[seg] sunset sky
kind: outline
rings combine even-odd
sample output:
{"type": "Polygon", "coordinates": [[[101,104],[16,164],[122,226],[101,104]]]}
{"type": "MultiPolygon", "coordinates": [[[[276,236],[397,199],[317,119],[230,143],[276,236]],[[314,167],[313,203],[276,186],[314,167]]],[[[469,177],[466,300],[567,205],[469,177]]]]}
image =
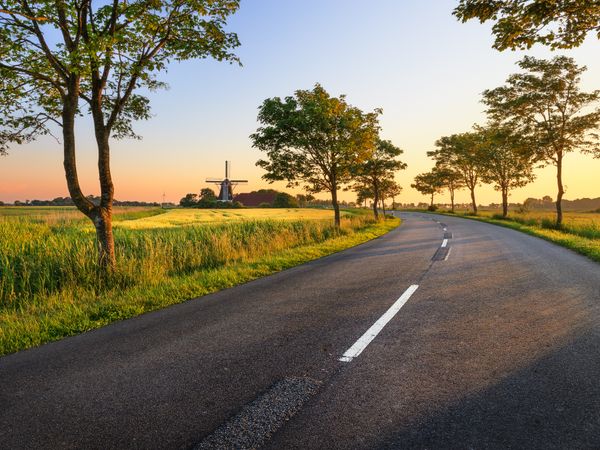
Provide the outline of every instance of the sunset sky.
{"type": "MultiPolygon", "coordinates": [[[[457,0],[436,0],[418,1],[378,0],[370,2],[355,0],[243,0],[241,10],[230,19],[228,28],[238,33],[242,46],[236,51],[243,63],[243,67],[207,60],[173,64],[163,77],[171,89],[151,94],[154,118],[135,127],[144,140],[112,142],[113,176],[116,188],[115,197],[120,200],[160,201],[165,191],[167,201],[177,202],[187,192],[197,192],[206,185],[205,177],[222,177],[224,160],[232,160],[233,177],[250,179],[249,184],[238,190],[247,191],[270,186],[260,178],[262,173],[254,164],[263,154],[251,146],[249,136],[256,128],[257,108],[266,97],[291,95],[296,89],[309,89],[318,81],[333,95],[346,94],[348,102],[365,110],[382,107],[382,136],[404,149],[403,160],[408,163],[408,169],[398,174],[397,179],[404,188],[400,202],[417,202],[427,200],[410,187],[413,177],[433,165],[425,154],[440,136],[469,130],[473,123],[485,121],[479,93],[503,83],[506,77],[517,69],[514,63],[526,53],[542,58],[555,55],[541,46],[529,52],[497,52],[491,48],[490,26],[472,22],[461,24],[450,14],[457,0]]],[[[32,144],[12,147],[9,156],[0,158],[0,201],[47,199],[68,195],[62,167],[62,147],[51,138],[43,138],[32,144]]],[[[600,160],[577,154],[570,154],[565,161],[566,199],[600,196],[600,160]]],[[[90,121],[86,116],[78,125],[78,159],[81,184],[86,194],[98,194],[95,160],[96,154],[90,121]]],[[[589,69],[583,76],[583,87],[588,90],[600,88],[600,42],[591,36],[581,48],[564,52],[589,69]]],[[[555,196],[553,167],[538,170],[538,179],[532,184],[513,193],[510,201],[522,201],[527,197],[555,196]]],[[[481,187],[478,196],[479,203],[500,202],[499,194],[489,187],[481,187]]],[[[457,195],[458,202],[468,201],[467,191],[457,195]]],[[[342,198],[354,201],[354,193],[342,193],[342,198]]]]}

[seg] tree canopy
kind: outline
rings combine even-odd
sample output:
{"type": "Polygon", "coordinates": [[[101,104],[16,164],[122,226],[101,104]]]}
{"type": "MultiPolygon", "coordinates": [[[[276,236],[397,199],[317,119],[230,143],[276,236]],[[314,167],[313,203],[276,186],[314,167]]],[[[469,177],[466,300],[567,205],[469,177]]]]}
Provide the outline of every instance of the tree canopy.
{"type": "Polygon", "coordinates": [[[514,133],[511,128],[492,124],[486,127],[479,127],[478,131],[482,134],[482,181],[493,184],[495,189],[501,192],[502,198],[503,217],[507,217],[508,211],[508,200],[509,192],[513,189],[523,187],[535,179],[533,171],[535,160],[535,152],[528,139],[514,133]]]}
{"type": "Polygon", "coordinates": [[[410,186],[415,189],[422,194],[430,196],[430,209],[433,210],[434,206],[434,198],[435,194],[440,193],[444,186],[443,181],[436,170],[432,170],[432,171],[419,174],[414,178],[414,183],[410,186]]]}
{"type": "Polygon", "coordinates": [[[393,145],[391,141],[378,139],[375,149],[371,156],[367,159],[359,163],[351,169],[355,183],[353,188],[356,192],[365,191],[365,187],[368,187],[368,191],[372,193],[372,197],[374,201],[373,208],[375,217],[378,218],[378,202],[387,194],[383,189],[385,186],[388,190],[392,190],[392,184],[394,180],[395,173],[406,168],[407,164],[397,159],[403,152],[399,147],[393,145]]]}
{"type": "Polygon", "coordinates": [[[477,205],[475,195],[475,188],[480,184],[482,168],[481,164],[483,156],[480,145],[481,141],[481,136],[475,132],[468,132],[441,137],[435,144],[436,149],[426,153],[435,160],[438,168],[448,168],[460,175],[463,184],[470,190],[472,206],[474,213],[477,213],[477,205]]]}
{"type": "Polygon", "coordinates": [[[355,166],[369,159],[375,150],[379,129],[378,120],[381,110],[365,113],[358,108],[347,103],[344,95],[333,97],[320,85],[316,84],[312,90],[299,90],[284,99],[278,97],[266,99],[259,109],[258,120],[261,126],[251,136],[253,146],[266,153],[267,158],[258,161],[257,165],[266,171],[262,178],[270,182],[284,180],[290,187],[302,184],[308,192],[315,193],[326,191],[330,193],[335,212],[335,222],[339,227],[340,221],[339,204],[337,198],[338,191],[343,185],[352,181],[352,171],[355,166]]]}
{"type": "Polygon", "coordinates": [[[493,33],[496,39],[493,47],[499,50],[512,49],[527,49],[536,43],[547,45],[554,49],[561,48],[570,48],[578,46],[583,42],[588,33],[593,33],[600,39],[600,2],[593,0],[461,0],[454,11],[454,15],[464,22],[473,19],[477,19],[482,23],[493,20],[493,33]]]}

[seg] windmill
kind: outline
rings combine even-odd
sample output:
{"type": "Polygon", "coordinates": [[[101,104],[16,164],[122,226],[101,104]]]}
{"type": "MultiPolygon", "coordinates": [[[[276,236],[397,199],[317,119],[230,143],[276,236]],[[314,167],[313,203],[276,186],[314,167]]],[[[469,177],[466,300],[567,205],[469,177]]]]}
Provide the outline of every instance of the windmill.
{"type": "Polygon", "coordinates": [[[225,160],[225,178],[223,179],[207,178],[206,181],[208,183],[216,184],[220,185],[220,189],[217,201],[229,202],[233,201],[233,187],[248,182],[248,180],[230,180],[230,162],[225,160]]]}

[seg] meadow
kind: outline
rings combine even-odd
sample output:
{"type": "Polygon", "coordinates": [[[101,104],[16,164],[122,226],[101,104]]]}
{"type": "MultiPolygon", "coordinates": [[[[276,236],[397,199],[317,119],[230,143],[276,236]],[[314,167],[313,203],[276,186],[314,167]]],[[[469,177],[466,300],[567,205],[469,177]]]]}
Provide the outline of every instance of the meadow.
{"type": "Polygon", "coordinates": [[[11,208],[0,208],[0,354],[5,354],[96,328],[114,321],[130,317],[222,289],[344,249],[381,235],[399,224],[397,218],[375,223],[368,211],[345,211],[340,230],[333,226],[332,211],[311,209],[167,210],[156,208],[125,208],[116,210],[114,228],[117,263],[116,271],[108,277],[99,272],[96,263],[96,245],[94,231],[88,220],[72,209],[54,209],[27,207],[11,208]]]}

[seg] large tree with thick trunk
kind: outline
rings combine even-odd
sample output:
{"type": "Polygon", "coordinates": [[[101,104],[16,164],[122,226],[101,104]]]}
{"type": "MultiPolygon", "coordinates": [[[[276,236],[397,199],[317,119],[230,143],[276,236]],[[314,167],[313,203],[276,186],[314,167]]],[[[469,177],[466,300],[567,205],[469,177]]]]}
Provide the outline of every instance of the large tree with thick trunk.
{"type": "Polygon", "coordinates": [[[64,153],[64,166],[69,193],[78,209],[91,219],[96,229],[100,265],[108,271],[116,266],[112,222],[114,190],[110,164],[110,141],[114,138],[136,137],[131,122],[150,117],[149,98],[139,93],[164,87],[156,75],[165,69],[169,61],[211,57],[215,59],[238,62],[231,50],[240,44],[236,35],[225,31],[226,19],[239,8],[239,0],[138,0],[103,2],[96,3],[91,0],[67,1],[0,0],[0,152],[6,152],[9,144],[29,142],[41,135],[56,133],[61,134],[64,153]],[[96,205],[82,192],[77,172],[75,130],[76,118],[82,115],[91,115],[98,154],[98,171],[101,201],[96,205]]]}
{"type": "Polygon", "coordinates": [[[304,184],[307,191],[312,193],[329,192],[335,213],[335,225],[340,227],[340,211],[338,199],[339,189],[351,182],[354,168],[370,158],[375,150],[379,131],[378,119],[381,110],[366,113],[347,103],[344,95],[337,97],[330,96],[321,85],[316,84],[313,90],[300,90],[282,100],[278,97],[266,99],[259,109],[258,120],[261,125],[256,132],[251,135],[253,146],[266,153],[267,159],[258,160],[257,165],[267,171],[262,177],[269,181],[288,181],[288,187],[304,184]]]}
{"type": "Polygon", "coordinates": [[[517,135],[525,137],[529,140],[538,160],[556,168],[557,193],[556,202],[556,223],[559,227],[563,221],[562,200],[565,191],[563,181],[563,160],[568,152],[580,151],[600,158],[600,150],[597,129],[600,124],[600,109],[596,106],[600,98],[600,91],[582,92],[579,86],[581,75],[587,68],[578,66],[571,57],[558,56],[550,60],[538,59],[527,56],[517,63],[523,71],[509,76],[504,86],[483,92],[483,101],[492,120],[513,130],[517,135]]]}

